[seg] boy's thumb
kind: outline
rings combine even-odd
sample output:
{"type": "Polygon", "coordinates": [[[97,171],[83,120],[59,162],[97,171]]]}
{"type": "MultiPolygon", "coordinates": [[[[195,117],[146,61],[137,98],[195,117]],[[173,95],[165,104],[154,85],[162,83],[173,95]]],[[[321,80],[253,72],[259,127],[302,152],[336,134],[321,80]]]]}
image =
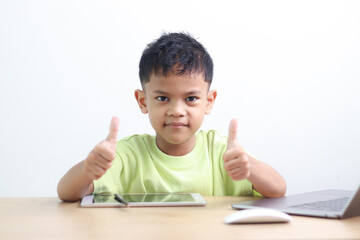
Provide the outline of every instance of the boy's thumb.
{"type": "Polygon", "coordinates": [[[117,140],[117,138],[119,127],[119,120],[116,116],[112,117],[110,126],[109,133],[106,139],[108,141],[111,143],[116,144],[117,140]]]}
{"type": "Polygon", "coordinates": [[[238,129],[237,121],[236,119],[232,119],[229,126],[229,130],[227,142],[227,149],[233,148],[237,143],[237,127],[238,129]]]}

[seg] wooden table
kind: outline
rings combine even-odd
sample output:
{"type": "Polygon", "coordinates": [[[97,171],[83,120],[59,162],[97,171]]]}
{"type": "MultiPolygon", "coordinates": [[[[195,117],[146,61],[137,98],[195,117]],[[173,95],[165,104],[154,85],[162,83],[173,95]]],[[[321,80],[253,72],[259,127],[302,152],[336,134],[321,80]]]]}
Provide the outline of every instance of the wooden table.
{"type": "Polygon", "coordinates": [[[123,240],[146,239],[272,239],[360,239],[360,217],[338,220],[293,216],[293,221],[289,223],[255,224],[229,225],[224,223],[224,218],[234,211],[231,207],[231,203],[252,199],[248,197],[205,197],[208,204],[204,207],[164,207],[130,208],[81,208],[78,203],[65,203],[56,198],[0,198],[0,239],[46,239],[50,240],[59,239],[119,239],[123,240]]]}

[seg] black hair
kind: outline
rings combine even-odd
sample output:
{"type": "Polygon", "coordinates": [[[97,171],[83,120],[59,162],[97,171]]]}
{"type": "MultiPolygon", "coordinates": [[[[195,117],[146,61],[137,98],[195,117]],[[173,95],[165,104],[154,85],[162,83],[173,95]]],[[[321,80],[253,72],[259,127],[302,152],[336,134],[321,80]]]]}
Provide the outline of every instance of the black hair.
{"type": "Polygon", "coordinates": [[[187,33],[164,33],[160,38],[147,45],[141,57],[139,65],[139,73],[140,81],[142,85],[150,81],[150,77],[152,73],[157,74],[167,75],[168,71],[173,71],[174,64],[176,65],[175,74],[181,75],[188,72],[191,73],[203,73],[205,81],[211,85],[213,74],[213,62],[211,57],[201,43],[200,43],[187,33]]]}

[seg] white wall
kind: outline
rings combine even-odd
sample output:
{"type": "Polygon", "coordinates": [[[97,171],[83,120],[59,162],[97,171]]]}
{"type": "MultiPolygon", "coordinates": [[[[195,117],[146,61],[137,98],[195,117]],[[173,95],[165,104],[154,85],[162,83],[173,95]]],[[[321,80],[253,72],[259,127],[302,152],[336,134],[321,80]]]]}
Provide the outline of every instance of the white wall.
{"type": "Polygon", "coordinates": [[[288,183],[288,194],[326,188],[354,189],[360,182],[360,14],[360,1],[354,1],[168,1],[99,1],[77,0],[56,1],[48,0],[5,0],[0,3],[0,196],[56,196],[56,187],[59,179],[70,167],[86,157],[91,148],[106,136],[111,116],[116,115],[121,119],[119,138],[135,133],[153,133],[146,116],[140,113],[133,96],[134,89],[140,87],[138,76],[138,62],[142,51],[149,42],[160,36],[163,31],[185,31],[191,33],[206,46],[215,61],[214,87],[219,94],[213,113],[204,121],[203,129],[217,129],[226,135],[230,118],[237,117],[239,122],[239,139],[242,145],[261,160],[271,165],[283,174],[288,183]]]}

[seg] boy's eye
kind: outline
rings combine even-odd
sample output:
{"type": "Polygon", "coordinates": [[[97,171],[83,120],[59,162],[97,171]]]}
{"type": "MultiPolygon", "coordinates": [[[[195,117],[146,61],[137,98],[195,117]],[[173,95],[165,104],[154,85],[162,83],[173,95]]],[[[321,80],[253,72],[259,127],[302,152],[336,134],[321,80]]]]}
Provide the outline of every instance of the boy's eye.
{"type": "Polygon", "coordinates": [[[198,98],[194,96],[190,96],[192,97],[188,97],[184,100],[192,102],[197,100],[198,98]]]}
{"type": "Polygon", "coordinates": [[[156,98],[158,101],[168,101],[168,98],[163,96],[160,96],[156,98]]]}

